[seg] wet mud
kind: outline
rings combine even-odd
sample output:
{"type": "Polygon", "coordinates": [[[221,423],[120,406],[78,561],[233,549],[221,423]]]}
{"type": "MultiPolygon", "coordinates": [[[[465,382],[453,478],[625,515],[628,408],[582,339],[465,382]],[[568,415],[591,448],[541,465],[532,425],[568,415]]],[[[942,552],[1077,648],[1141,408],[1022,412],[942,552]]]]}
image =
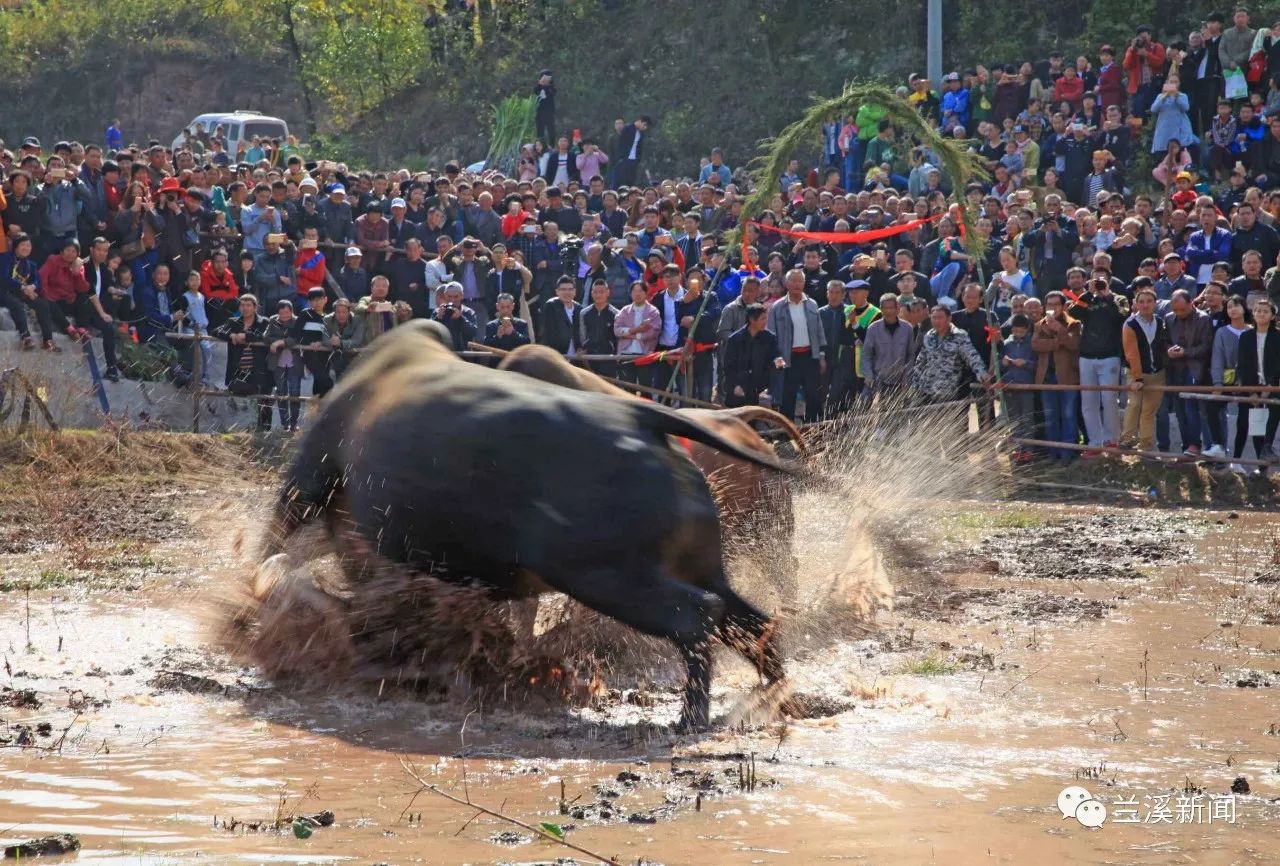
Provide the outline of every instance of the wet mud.
{"type": "Polygon", "coordinates": [[[244,531],[257,517],[227,502],[227,485],[203,481],[109,494],[126,505],[63,510],[94,543],[85,549],[41,516],[0,555],[0,785],[0,847],[73,833],[85,862],[108,864],[227,862],[517,864],[595,862],[535,832],[440,797],[423,782],[624,864],[858,863],[1272,863],[1280,801],[1280,716],[1272,690],[1280,686],[1280,554],[1269,514],[966,500],[914,501],[915,520],[895,511],[831,519],[832,493],[808,491],[799,500],[801,586],[795,599],[774,598],[756,576],[736,575],[757,598],[781,613],[799,719],[756,714],[757,672],[725,653],[719,657],[713,697],[718,726],[705,735],[676,736],[679,671],[661,646],[613,638],[595,647],[611,664],[591,669],[586,693],[491,688],[435,669],[433,689],[405,688],[386,675],[338,681],[319,660],[308,683],[248,664],[220,638],[218,615],[246,571],[244,531]],[[1132,797],[1147,811],[1154,797],[1234,796],[1234,820],[1107,823],[1093,830],[1059,814],[1057,796],[1071,785],[1084,787],[1114,814],[1132,797]]]}

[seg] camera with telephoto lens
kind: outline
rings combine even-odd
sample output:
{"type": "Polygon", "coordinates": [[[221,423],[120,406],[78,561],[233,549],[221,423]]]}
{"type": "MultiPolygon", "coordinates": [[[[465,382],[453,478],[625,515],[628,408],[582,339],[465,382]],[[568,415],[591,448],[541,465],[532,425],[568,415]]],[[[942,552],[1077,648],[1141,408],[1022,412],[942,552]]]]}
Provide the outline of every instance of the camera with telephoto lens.
{"type": "Polygon", "coordinates": [[[452,302],[444,304],[444,310],[447,312],[454,312],[456,309],[456,305],[452,302]]]}

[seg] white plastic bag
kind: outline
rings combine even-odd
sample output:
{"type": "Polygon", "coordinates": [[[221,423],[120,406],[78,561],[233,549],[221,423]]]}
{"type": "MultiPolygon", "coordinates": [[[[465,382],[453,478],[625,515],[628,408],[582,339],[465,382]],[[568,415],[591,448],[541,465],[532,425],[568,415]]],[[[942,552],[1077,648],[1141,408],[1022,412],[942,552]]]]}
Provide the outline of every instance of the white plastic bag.
{"type": "Polygon", "coordinates": [[[1228,99],[1242,99],[1248,97],[1248,87],[1245,74],[1243,69],[1237,68],[1225,72],[1225,97],[1228,99]]]}

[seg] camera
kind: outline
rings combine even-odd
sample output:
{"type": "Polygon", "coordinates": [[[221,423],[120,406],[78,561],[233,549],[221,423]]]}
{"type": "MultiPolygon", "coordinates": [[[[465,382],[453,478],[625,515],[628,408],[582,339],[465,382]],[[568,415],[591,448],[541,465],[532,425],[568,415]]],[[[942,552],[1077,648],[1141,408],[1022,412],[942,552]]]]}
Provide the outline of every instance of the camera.
{"type": "Polygon", "coordinates": [[[447,312],[452,312],[456,311],[456,305],[453,303],[446,303],[444,306],[444,310],[447,312]]]}
{"type": "Polygon", "coordinates": [[[1108,288],[1110,284],[1108,279],[1103,278],[1096,278],[1091,282],[1094,289],[1103,289],[1108,288]]]}

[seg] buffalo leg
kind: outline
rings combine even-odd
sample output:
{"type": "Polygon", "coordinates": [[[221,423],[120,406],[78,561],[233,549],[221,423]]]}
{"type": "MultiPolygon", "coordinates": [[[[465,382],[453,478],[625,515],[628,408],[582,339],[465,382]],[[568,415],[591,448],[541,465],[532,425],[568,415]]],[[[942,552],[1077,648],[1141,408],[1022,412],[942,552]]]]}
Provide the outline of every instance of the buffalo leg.
{"type": "Polygon", "coordinates": [[[767,682],[772,683],[780,681],[786,677],[777,647],[776,636],[771,618],[753,606],[726,585],[717,590],[725,605],[725,615],[720,625],[719,636],[726,645],[735,649],[756,666],[767,682]]]}
{"type": "Polygon", "coordinates": [[[680,726],[682,730],[703,730],[709,725],[711,665],[709,638],[719,626],[724,614],[724,603],[719,596],[661,574],[637,580],[633,574],[620,570],[594,570],[567,580],[541,572],[548,583],[583,604],[643,633],[671,640],[682,654],[687,670],[683,711],[680,726]]]}

